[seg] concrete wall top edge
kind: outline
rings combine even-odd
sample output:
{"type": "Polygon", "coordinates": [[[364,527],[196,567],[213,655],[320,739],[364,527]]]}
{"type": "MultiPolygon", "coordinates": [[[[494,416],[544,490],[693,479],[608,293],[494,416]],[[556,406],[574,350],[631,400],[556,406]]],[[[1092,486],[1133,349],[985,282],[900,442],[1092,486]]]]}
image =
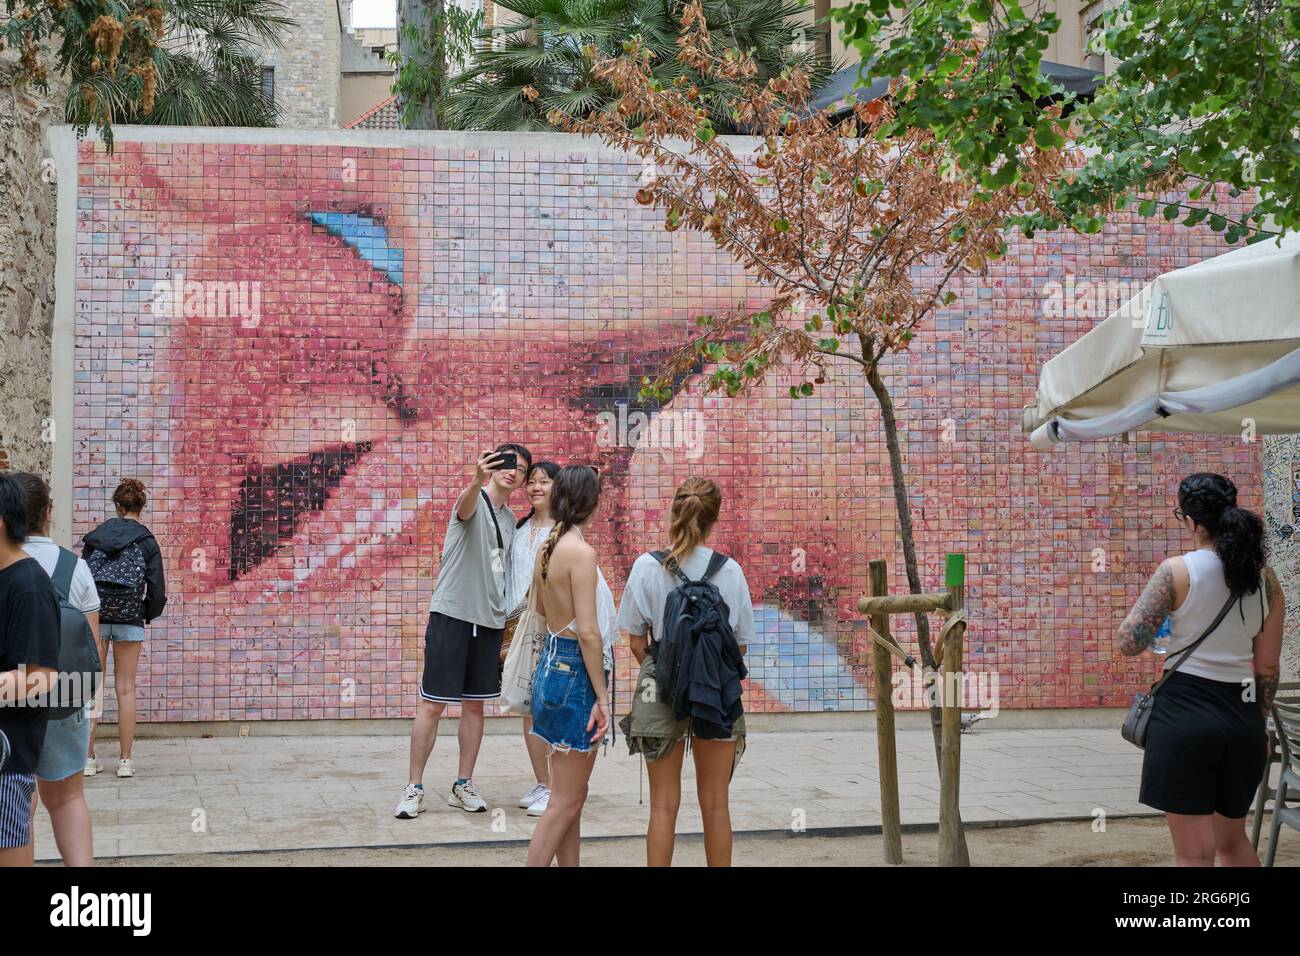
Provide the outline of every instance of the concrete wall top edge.
{"type": "MultiPolygon", "coordinates": [[[[123,126],[113,127],[114,142],[259,145],[345,146],[367,148],[420,148],[530,150],[561,150],[571,153],[598,154],[616,151],[596,138],[559,132],[514,132],[431,130],[371,130],[211,127],[123,126]]],[[[64,125],[50,128],[51,143],[76,141],[74,127],[64,125]]],[[[719,138],[742,150],[756,147],[761,141],[759,137],[725,136],[719,138]]],[[[102,138],[92,129],[83,138],[94,141],[102,138]]]]}

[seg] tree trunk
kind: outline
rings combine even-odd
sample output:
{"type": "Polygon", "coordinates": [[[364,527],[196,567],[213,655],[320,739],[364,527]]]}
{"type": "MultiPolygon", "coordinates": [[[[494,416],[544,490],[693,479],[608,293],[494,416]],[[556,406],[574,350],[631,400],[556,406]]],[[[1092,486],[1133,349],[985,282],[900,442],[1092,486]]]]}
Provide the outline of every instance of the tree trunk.
{"type": "MultiPolygon", "coordinates": [[[[446,91],[448,68],[446,61],[446,45],[441,32],[446,29],[444,0],[398,0],[397,15],[398,54],[403,65],[414,62],[431,72],[428,95],[404,125],[408,129],[439,129],[443,126],[438,110],[446,91]],[[409,25],[416,27],[417,38],[412,38],[404,28],[409,25]]],[[[400,114],[406,106],[405,96],[399,93],[397,105],[400,114]]]]}
{"type": "MultiPolygon", "coordinates": [[[[891,396],[887,386],[880,375],[878,365],[870,362],[870,356],[864,347],[864,358],[868,360],[867,381],[879,404],[889,457],[893,490],[910,593],[922,593],[906,479],[898,437],[897,422],[891,396]]],[[[928,674],[935,674],[936,668],[926,613],[917,613],[915,617],[923,667],[928,674]]],[[[929,708],[929,712],[937,766],[942,766],[942,710],[932,698],[929,708]]],[[[965,835],[958,813],[957,825],[960,831],[959,857],[961,866],[969,866],[969,857],[965,835]]]]}

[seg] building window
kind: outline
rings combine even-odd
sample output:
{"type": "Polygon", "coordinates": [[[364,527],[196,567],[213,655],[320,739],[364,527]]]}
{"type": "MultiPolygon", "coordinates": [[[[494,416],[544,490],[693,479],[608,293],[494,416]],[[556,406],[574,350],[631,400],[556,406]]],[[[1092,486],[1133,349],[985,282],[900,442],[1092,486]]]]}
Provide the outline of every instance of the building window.
{"type": "Polygon", "coordinates": [[[264,66],[261,70],[261,91],[264,97],[270,102],[274,102],[275,86],[274,76],[275,72],[274,67],[264,66]]]}

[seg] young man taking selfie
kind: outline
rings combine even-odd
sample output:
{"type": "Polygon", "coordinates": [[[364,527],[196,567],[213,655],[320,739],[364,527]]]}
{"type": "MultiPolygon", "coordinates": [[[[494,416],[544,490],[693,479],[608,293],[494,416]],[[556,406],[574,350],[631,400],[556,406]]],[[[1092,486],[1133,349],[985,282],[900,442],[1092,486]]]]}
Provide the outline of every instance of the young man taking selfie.
{"type": "Polygon", "coordinates": [[[472,481],[458,496],[449,519],[425,637],[425,659],[418,706],[411,737],[409,781],[394,815],[400,819],[414,819],[424,808],[423,774],[436,740],[438,722],[448,704],[461,703],[458,734],[459,769],[448,798],[448,805],[470,812],[484,812],[488,806],[473,786],[472,775],[483,736],[484,702],[500,696],[499,650],[507,614],[505,595],[505,562],[515,528],[515,516],[508,506],[510,495],[521,486],[532,456],[524,446],[506,442],[477,460],[472,481]]]}

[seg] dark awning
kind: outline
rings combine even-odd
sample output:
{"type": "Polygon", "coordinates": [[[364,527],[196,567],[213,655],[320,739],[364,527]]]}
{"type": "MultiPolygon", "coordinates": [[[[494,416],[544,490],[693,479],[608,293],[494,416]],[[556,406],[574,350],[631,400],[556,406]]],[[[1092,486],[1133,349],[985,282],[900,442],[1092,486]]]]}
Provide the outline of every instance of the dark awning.
{"type": "MultiPolygon", "coordinates": [[[[884,95],[888,91],[889,78],[879,78],[869,86],[854,90],[858,80],[859,66],[855,65],[835,72],[827,84],[812,97],[811,106],[814,110],[828,108],[838,101],[853,97],[861,101],[868,101],[884,95]]],[[[1089,98],[1105,76],[1101,72],[1042,60],[1041,71],[1043,75],[1069,92],[1083,98],[1089,98]]],[[[835,112],[840,113],[849,111],[845,108],[835,112]]]]}

